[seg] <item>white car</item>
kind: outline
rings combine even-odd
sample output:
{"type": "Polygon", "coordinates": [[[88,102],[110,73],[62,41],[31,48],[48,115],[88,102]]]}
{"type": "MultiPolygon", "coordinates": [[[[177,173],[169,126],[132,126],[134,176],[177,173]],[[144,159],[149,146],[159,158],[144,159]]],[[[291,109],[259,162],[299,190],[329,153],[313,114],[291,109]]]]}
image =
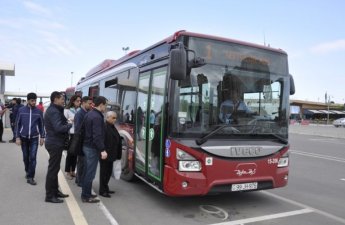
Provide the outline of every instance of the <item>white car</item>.
{"type": "Polygon", "coordinates": [[[336,127],[341,127],[339,126],[345,127],[345,118],[341,118],[333,121],[333,125],[336,127]]]}

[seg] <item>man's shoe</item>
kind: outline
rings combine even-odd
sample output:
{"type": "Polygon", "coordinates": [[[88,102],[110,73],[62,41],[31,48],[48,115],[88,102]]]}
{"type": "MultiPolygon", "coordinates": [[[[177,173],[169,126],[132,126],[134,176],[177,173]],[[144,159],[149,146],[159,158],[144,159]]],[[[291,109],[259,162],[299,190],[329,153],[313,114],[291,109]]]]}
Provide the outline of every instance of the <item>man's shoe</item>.
{"type": "Polygon", "coordinates": [[[108,193],[100,193],[100,196],[107,197],[105,198],[110,198],[112,196],[108,193]]]}
{"type": "Polygon", "coordinates": [[[114,194],[115,192],[116,191],[109,190],[108,193],[110,194],[114,194]]]}
{"type": "Polygon", "coordinates": [[[15,140],[9,140],[9,143],[15,143],[15,140]]]}
{"type": "Polygon", "coordinates": [[[36,185],[37,184],[35,180],[32,178],[28,178],[27,180],[27,184],[28,183],[32,185],[36,185]]]}
{"type": "Polygon", "coordinates": [[[61,199],[55,198],[57,197],[53,197],[51,198],[45,198],[45,202],[56,203],[62,203],[65,202],[61,199]]]}
{"type": "Polygon", "coordinates": [[[56,195],[57,198],[66,198],[70,196],[67,194],[65,194],[60,191],[58,191],[56,195]]]}
{"type": "Polygon", "coordinates": [[[82,198],[82,202],[87,203],[97,203],[101,201],[99,199],[91,198],[82,198]]]}
{"type": "Polygon", "coordinates": [[[0,141],[0,143],[6,143],[6,141],[0,141]]]}

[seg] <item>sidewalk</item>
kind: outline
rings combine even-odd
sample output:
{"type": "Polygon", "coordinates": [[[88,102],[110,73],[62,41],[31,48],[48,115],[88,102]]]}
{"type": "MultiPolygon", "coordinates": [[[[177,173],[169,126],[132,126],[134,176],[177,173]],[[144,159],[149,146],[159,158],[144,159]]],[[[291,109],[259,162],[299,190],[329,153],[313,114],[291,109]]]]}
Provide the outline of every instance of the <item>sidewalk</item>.
{"type": "MultiPolygon", "coordinates": [[[[0,204],[0,224],[13,225],[35,225],[39,224],[48,225],[97,224],[103,225],[109,223],[99,209],[99,204],[90,204],[82,203],[80,197],[81,189],[75,184],[74,180],[66,180],[61,170],[59,177],[60,186],[63,192],[71,195],[61,204],[45,203],[45,179],[47,171],[49,157],[46,150],[43,146],[38,149],[35,180],[37,181],[37,185],[33,186],[27,183],[25,177],[24,165],[22,159],[22,152],[20,147],[13,143],[7,142],[12,138],[10,129],[5,129],[3,139],[8,143],[0,143],[0,178],[1,180],[0,185],[2,204],[0,204]]],[[[64,168],[65,157],[62,158],[61,168],[64,168]]]]}

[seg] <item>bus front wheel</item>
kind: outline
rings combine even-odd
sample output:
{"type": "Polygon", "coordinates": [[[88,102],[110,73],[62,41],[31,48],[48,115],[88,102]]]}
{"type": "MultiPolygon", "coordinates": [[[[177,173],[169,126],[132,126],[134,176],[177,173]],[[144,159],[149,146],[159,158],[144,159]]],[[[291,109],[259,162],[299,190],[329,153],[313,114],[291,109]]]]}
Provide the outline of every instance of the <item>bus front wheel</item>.
{"type": "Polygon", "coordinates": [[[126,181],[132,181],[135,179],[134,172],[130,169],[128,157],[129,157],[129,149],[127,140],[124,137],[122,140],[122,155],[121,162],[122,168],[121,179],[125,180],[126,181]]]}

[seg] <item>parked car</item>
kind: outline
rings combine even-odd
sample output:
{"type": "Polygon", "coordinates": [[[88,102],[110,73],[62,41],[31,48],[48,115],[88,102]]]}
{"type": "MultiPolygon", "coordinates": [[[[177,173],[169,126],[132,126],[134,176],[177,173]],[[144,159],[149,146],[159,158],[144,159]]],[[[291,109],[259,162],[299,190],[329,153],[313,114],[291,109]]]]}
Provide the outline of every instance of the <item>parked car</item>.
{"type": "Polygon", "coordinates": [[[339,126],[345,127],[345,118],[340,118],[338,119],[337,119],[333,121],[333,125],[336,127],[341,127],[339,126]]]}

